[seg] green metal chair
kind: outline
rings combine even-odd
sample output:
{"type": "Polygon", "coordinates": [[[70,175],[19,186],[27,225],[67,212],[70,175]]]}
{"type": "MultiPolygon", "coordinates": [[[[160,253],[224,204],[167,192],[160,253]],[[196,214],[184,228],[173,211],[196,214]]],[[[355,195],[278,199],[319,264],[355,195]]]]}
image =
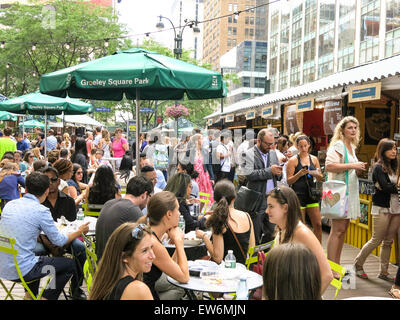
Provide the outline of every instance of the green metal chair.
{"type": "Polygon", "coordinates": [[[258,261],[258,252],[264,251],[263,252],[265,253],[271,249],[274,245],[274,240],[271,241],[266,243],[251,247],[249,247],[245,264],[247,268],[248,271],[250,267],[250,265],[258,261]]]}
{"type": "Polygon", "coordinates": [[[4,282],[0,279],[0,284],[6,292],[6,296],[4,300],[6,300],[9,298],[14,301],[14,296],[12,292],[16,284],[21,284],[29,294],[33,300],[40,300],[44,291],[47,287],[52,279],[50,276],[47,280],[45,284],[38,294],[37,296],[32,292],[28,285],[28,284],[32,283],[36,281],[40,281],[40,278],[32,281],[27,282],[22,275],[19,267],[17,259],[18,251],[15,247],[16,243],[16,239],[3,236],[0,236],[0,252],[14,256],[13,257],[15,267],[19,277],[20,281],[12,281],[13,283],[9,289],[5,286],[4,282]]]}
{"type": "Polygon", "coordinates": [[[83,203],[82,206],[83,212],[84,210],[84,215],[87,216],[99,217],[100,211],[90,211],[94,209],[96,210],[100,210],[102,209],[104,205],[98,204],[91,204],[83,203]]]}
{"type": "Polygon", "coordinates": [[[90,289],[93,281],[95,272],[97,268],[97,256],[95,252],[95,244],[91,239],[86,236],[83,235],[83,239],[85,244],[86,260],[83,268],[84,276],[87,287],[88,292],[90,293],[90,289]]]}
{"type": "Polygon", "coordinates": [[[332,270],[338,272],[336,273],[340,274],[340,278],[339,279],[333,278],[333,279],[330,284],[336,288],[336,291],[334,297],[334,299],[335,301],[339,292],[342,287],[342,280],[346,272],[346,268],[343,267],[338,264],[335,263],[335,262],[328,260],[329,263],[332,270]]]}

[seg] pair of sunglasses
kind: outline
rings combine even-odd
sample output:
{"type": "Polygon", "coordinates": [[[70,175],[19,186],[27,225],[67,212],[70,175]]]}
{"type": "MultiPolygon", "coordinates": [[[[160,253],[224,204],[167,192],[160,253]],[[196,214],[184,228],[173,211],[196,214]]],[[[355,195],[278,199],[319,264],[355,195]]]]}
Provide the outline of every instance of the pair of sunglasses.
{"type": "MultiPolygon", "coordinates": [[[[132,238],[132,239],[136,240],[140,240],[143,238],[144,234],[144,229],[148,226],[144,224],[139,224],[138,226],[133,229],[131,234],[132,238]]],[[[131,246],[132,244],[132,240],[131,240],[129,241],[128,241],[123,251],[127,251],[131,246]]]]}
{"type": "Polygon", "coordinates": [[[286,204],[287,203],[288,203],[287,199],[282,191],[279,187],[275,187],[275,188],[270,191],[272,191],[276,193],[277,194],[279,193],[282,197],[286,204]]]}

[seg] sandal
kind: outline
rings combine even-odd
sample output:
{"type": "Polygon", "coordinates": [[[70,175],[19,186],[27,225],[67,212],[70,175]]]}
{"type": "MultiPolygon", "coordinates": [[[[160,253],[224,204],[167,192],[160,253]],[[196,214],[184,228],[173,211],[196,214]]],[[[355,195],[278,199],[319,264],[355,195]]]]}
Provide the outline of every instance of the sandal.
{"type": "Polygon", "coordinates": [[[363,269],[357,270],[356,268],[355,272],[357,276],[363,279],[368,279],[368,275],[365,273],[363,269]]]}
{"type": "Polygon", "coordinates": [[[379,275],[378,273],[378,278],[379,278],[386,281],[393,282],[395,281],[395,278],[388,277],[390,276],[385,274],[380,273],[379,275]]]}
{"type": "Polygon", "coordinates": [[[393,285],[389,291],[388,290],[389,295],[396,299],[400,299],[400,290],[396,288],[395,289],[393,285]]]}

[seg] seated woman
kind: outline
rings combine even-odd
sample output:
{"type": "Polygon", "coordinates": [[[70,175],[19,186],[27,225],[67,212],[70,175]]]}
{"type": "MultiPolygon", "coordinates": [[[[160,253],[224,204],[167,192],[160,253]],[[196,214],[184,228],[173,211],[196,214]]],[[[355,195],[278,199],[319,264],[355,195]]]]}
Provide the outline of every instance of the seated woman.
{"type": "Polygon", "coordinates": [[[254,230],[251,218],[246,212],[236,210],[233,205],[236,196],[234,184],[228,180],[224,179],[216,183],[214,190],[214,200],[216,204],[213,214],[209,216],[206,226],[212,228],[212,242],[204,232],[200,230],[196,230],[197,237],[202,239],[206,245],[207,249],[210,253],[212,260],[219,264],[226,257],[228,250],[232,250],[237,262],[245,265],[247,251],[249,247],[255,246],[255,241],[254,230]],[[233,231],[240,244],[240,247],[235,239],[233,231]]]}
{"type": "Polygon", "coordinates": [[[125,154],[122,159],[121,162],[118,172],[116,174],[116,178],[117,182],[121,187],[121,189],[126,189],[126,187],[130,179],[135,176],[135,172],[133,170],[133,161],[131,157],[125,154]]]}
{"type": "Polygon", "coordinates": [[[27,176],[29,174],[33,171],[33,169],[34,155],[32,151],[31,150],[27,150],[24,155],[23,160],[23,162],[27,168],[25,172],[27,176]]]}
{"type": "Polygon", "coordinates": [[[150,272],[155,256],[153,250],[153,238],[151,229],[147,225],[127,222],[119,226],[111,235],[107,242],[103,256],[96,271],[92,287],[90,291],[89,300],[154,300],[149,287],[142,281],[144,273],[150,272]]]}
{"type": "Polygon", "coordinates": [[[0,208],[3,209],[7,202],[20,198],[20,193],[19,186],[25,187],[25,179],[21,175],[17,164],[12,162],[6,159],[1,162],[0,167],[1,168],[0,175],[0,200],[1,198],[0,208]]]}
{"type": "Polygon", "coordinates": [[[184,218],[185,222],[185,233],[192,231],[198,228],[203,230],[206,229],[205,222],[209,216],[200,217],[193,217],[190,213],[189,204],[200,200],[194,199],[189,199],[192,191],[192,186],[191,177],[187,174],[180,172],[170,177],[164,191],[169,191],[173,193],[177,198],[179,203],[179,210],[184,218]]]}
{"type": "Polygon", "coordinates": [[[71,178],[72,179],[67,180],[69,195],[75,200],[75,204],[78,205],[81,203],[85,196],[85,192],[87,185],[81,182],[83,178],[83,170],[80,164],[74,163],[73,166],[73,174],[71,178]],[[82,192],[83,188],[85,190],[82,192]]]}
{"type": "MultiPolygon", "coordinates": [[[[190,279],[187,259],[184,247],[184,235],[182,231],[178,226],[179,216],[180,217],[178,200],[172,192],[162,191],[152,196],[149,201],[147,207],[147,215],[139,219],[138,223],[148,223],[155,238],[153,245],[153,249],[155,256],[150,272],[144,274],[144,281],[149,287],[155,300],[159,300],[159,291],[156,290],[156,282],[162,277],[163,273],[171,277],[181,283],[187,283],[190,279]],[[166,232],[176,248],[172,258],[165,247],[160,240],[166,232]]],[[[182,296],[176,296],[172,298],[178,299],[182,296]]]]}
{"type": "Polygon", "coordinates": [[[199,176],[199,172],[195,171],[193,166],[189,161],[186,165],[178,161],[177,168],[177,173],[182,172],[187,174],[191,177],[192,181],[192,189],[191,196],[197,199],[200,199],[199,190],[199,186],[195,179],[199,176]]]}
{"type": "Polygon", "coordinates": [[[318,262],[312,251],[307,247],[300,243],[286,243],[273,248],[268,254],[264,263],[263,270],[263,300],[321,300],[321,275],[318,262]]]}
{"type": "Polygon", "coordinates": [[[55,161],[53,165],[54,168],[58,170],[60,180],[59,189],[61,191],[68,195],[70,195],[67,181],[71,179],[73,174],[73,163],[69,160],[64,159],[60,159],[56,161],[55,161]]]}
{"type": "Polygon", "coordinates": [[[305,245],[313,252],[317,259],[319,264],[321,275],[321,295],[323,295],[333,278],[333,275],[327,258],[319,241],[311,230],[306,225],[302,223],[302,219],[299,200],[294,190],[288,187],[282,187],[271,190],[267,198],[267,205],[266,214],[268,214],[270,222],[276,224],[276,234],[274,246],[275,246],[285,243],[301,243],[305,245]]]}
{"type": "Polygon", "coordinates": [[[86,189],[85,198],[85,202],[88,204],[103,204],[109,200],[121,197],[120,191],[116,182],[114,174],[111,168],[106,165],[101,165],[96,171],[93,182],[93,185],[88,185],[86,189]]]}

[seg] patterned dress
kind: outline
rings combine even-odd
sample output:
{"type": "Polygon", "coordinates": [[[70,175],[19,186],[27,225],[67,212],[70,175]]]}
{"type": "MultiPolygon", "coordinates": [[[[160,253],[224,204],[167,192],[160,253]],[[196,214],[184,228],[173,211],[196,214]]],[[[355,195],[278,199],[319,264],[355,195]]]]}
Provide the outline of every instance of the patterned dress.
{"type": "MultiPolygon", "coordinates": [[[[210,202],[207,204],[210,205],[214,202],[213,195],[213,189],[211,181],[208,172],[204,170],[203,160],[201,156],[197,156],[195,157],[194,170],[196,170],[199,174],[199,176],[194,180],[198,183],[199,189],[199,191],[202,192],[210,194],[210,202]]],[[[204,198],[201,195],[200,198],[204,198]]]]}

